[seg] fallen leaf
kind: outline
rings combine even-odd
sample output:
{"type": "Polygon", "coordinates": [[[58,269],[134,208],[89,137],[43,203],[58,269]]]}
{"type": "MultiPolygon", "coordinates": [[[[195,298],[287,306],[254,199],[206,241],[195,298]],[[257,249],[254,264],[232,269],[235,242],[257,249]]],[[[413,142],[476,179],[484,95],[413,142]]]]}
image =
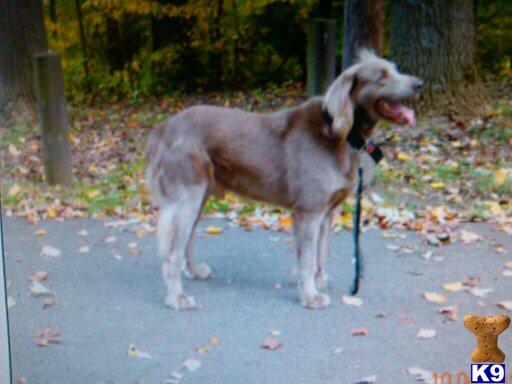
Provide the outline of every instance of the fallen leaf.
{"type": "Polygon", "coordinates": [[[438,246],[442,243],[441,242],[434,234],[428,234],[425,238],[427,243],[431,245],[438,246]]]}
{"type": "Polygon", "coordinates": [[[19,377],[18,379],[17,377],[16,384],[27,384],[28,382],[26,378],[24,377],[19,377]]]}
{"type": "Polygon", "coordinates": [[[57,332],[53,330],[48,326],[40,328],[35,335],[37,339],[36,340],[36,345],[40,347],[42,347],[48,345],[49,343],[54,344],[60,343],[61,341],[59,332],[57,332]]]}
{"type": "Polygon", "coordinates": [[[434,189],[439,190],[444,188],[445,184],[441,181],[435,181],[430,183],[431,188],[434,189]]]}
{"type": "Polygon", "coordinates": [[[46,235],[46,231],[43,229],[37,229],[34,233],[35,236],[37,236],[41,237],[46,235]]]}
{"type": "Polygon", "coordinates": [[[512,301],[502,301],[497,304],[498,306],[503,308],[509,311],[512,311],[512,301]]]}
{"type": "Polygon", "coordinates": [[[417,381],[420,380],[428,384],[436,384],[433,380],[433,376],[431,372],[426,370],[419,367],[411,367],[406,369],[406,372],[409,374],[417,377],[417,381]]]}
{"type": "Polygon", "coordinates": [[[211,352],[209,351],[211,351],[209,347],[205,345],[200,345],[196,346],[196,351],[200,354],[206,354],[211,352]]]}
{"type": "Polygon", "coordinates": [[[505,263],[506,268],[512,269],[512,261],[510,261],[508,262],[505,263]]]}
{"type": "Polygon", "coordinates": [[[135,242],[131,242],[127,244],[128,251],[133,254],[136,255],[140,254],[141,252],[139,248],[138,249],[138,244],[135,242]]]}
{"type": "Polygon", "coordinates": [[[182,364],[186,369],[192,372],[196,371],[197,370],[201,367],[201,362],[198,360],[194,358],[187,358],[182,364]]]}
{"type": "Polygon", "coordinates": [[[425,292],[424,291],[423,296],[427,301],[432,302],[438,303],[442,303],[446,302],[446,298],[444,295],[436,293],[430,292],[425,292]]]}
{"type": "Polygon", "coordinates": [[[342,300],[344,304],[358,307],[362,306],[363,303],[361,298],[355,297],[357,296],[343,295],[342,298],[342,300]]]}
{"type": "Polygon", "coordinates": [[[284,229],[289,230],[291,229],[293,225],[293,221],[292,216],[288,215],[284,215],[279,218],[279,223],[284,229]]]}
{"type": "Polygon", "coordinates": [[[429,329],[421,328],[417,334],[417,338],[422,339],[430,339],[436,336],[436,330],[434,329],[429,329]]]}
{"type": "Polygon", "coordinates": [[[42,281],[47,279],[47,272],[43,270],[38,270],[40,271],[37,271],[32,275],[28,277],[28,280],[31,281],[42,281]]]}
{"type": "Polygon", "coordinates": [[[474,287],[470,288],[465,289],[472,294],[477,297],[485,297],[486,295],[494,290],[493,288],[483,288],[474,287]]]}
{"type": "Polygon", "coordinates": [[[112,243],[117,241],[117,240],[116,236],[109,236],[104,239],[104,241],[107,243],[112,243]]]}
{"type": "Polygon", "coordinates": [[[16,302],[11,296],[8,296],[7,299],[7,305],[8,309],[9,309],[15,306],[16,302]]]}
{"type": "Polygon", "coordinates": [[[463,286],[461,282],[459,281],[455,281],[457,282],[452,282],[443,284],[443,288],[448,291],[451,292],[456,292],[461,290],[463,286]]]}
{"type": "Polygon", "coordinates": [[[20,191],[21,189],[18,184],[14,184],[9,188],[8,192],[8,196],[11,197],[13,197],[17,195],[20,191]]]}
{"type": "Polygon", "coordinates": [[[404,152],[399,152],[397,156],[397,159],[402,162],[408,162],[412,160],[412,156],[404,152]]]}
{"type": "Polygon", "coordinates": [[[53,207],[49,207],[47,210],[48,219],[49,218],[56,218],[57,216],[57,212],[53,207]]]}
{"type": "Polygon", "coordinates": [[[475,277],[468,277],[463,283],[463,285],[471,287],[474,287],[478,285],[480,280],[479,278],[475,277]]]}
{"type": "Polygon", "coordinates": [[[32,282],[29,288],[30,294],[31,296],[36,297],[51,295],[52,293],[51,291],[38,281],[32,281],[32,282]]]}
{"type": "Polygon", "coordinates": [[[370,384],[375,383],[377,379],[377,375],[373,375],[364,378],[356,382],[355,384],[370,384]]]}
{"type": "Polygon", "coordinates": [[[42,305],[42,309],[45,309],[51,307],[55,305],[55,300],[51,298],[48,298],[44,300],[42,305]]]}
{"type": "Polygon", "coordinates": [[[61,255],[61,250],[51,246],[43,246],[41,250],[41,255],[44,257],[53,257],[53,258],[62,256],[61,255]]]}
{"type": "Polygon", "coordinates": [[[448,307],[444,307],[439,310],[438,313],[445,315],[446,320],[453,321],[455,321],[457,316],[457,308],[453,306],[446,306],[448,307]]]}
{"type": "Polygon", "coordinates": [[[217,235],[221,233],[223,228],[215,226],[210,226],[208,227],[207,227],[205,232],[208,234],[213,235],[217,235]]]}
{"type": "Polygon", "coordinates": [[[333,353],[336,354],[340,354],[344,352],[344,348],[340,347],[336,347],[333,349],[333,353]]]}
{"type": "Polygon", "coordinates": [[[145,359],[153,359],[153,356],[146,352],[141,351],[136,348],[135,345],[131,344],[129,345],[128,356],[133,357],[145,359]]]}
{"type": "Polygon", "coordinates": [[[469,244],[473,242],[482,241],[482,237],[476,233],[465,230],[461,230],[460,235],[461,242],[464,244],[469,244]]]}
{"type": "Polygon", "coordinates": [[[180,372],[175,370],[171,372],[172,377],[178,380],[180,380],[185,376],[180,372]]]}
{"type": "Polygon", "coordinates": [[[88,245],[84,245],[79,248],[79,253],[88,253],[90,251],[90,247],[88,245]]]}
{"type": "Polygon", "coordinates": [[[494,185],[498,187],[504,184],[506,180],[507,174],[507,172],[503,169],[499,169],[495,171],[494,172],[494,185]]]}
{"type": "Polygon", "coordinates": [[[366,336],[370,333],[369,332],[368,328],[362,327],[357,327],[349,329],[349,333],[350,333],[354,336],[366,336]]]}
{"type": "Polygon", "coordinates": [[[273,337],[268,337],[261,345],[261,349],[275,350],[279,349],[282,347],[282,343],[275,338],[273,337]]]}
{"type": "Polygon", "coordinates": [[[219,345],[220,343],[220,339],[216,336],[212,336],[210,339],[210,343],[215,345],[219,345]]]}
{"type": "Polygon", "coordinates": [[[401,314],[400,313],[399,318],[402,324],[406,326],[410,326],[410,325],[414,324],[414,319],[409,315],[405,314],[401,314]]]}

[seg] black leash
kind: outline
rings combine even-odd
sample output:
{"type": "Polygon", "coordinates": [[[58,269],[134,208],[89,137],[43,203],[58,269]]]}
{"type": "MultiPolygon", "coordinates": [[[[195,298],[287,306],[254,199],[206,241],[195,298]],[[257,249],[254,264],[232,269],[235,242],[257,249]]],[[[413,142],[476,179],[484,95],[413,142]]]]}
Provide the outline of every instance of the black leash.
{"type": "Polygon", "coordinates": [[[362,166],[359,166],[358,171],[358,183],[356,193],[356,199],[353,230],[354,252],[352,257],[353,271],[353,279],[352,284],[350,290],[350,294],[353,295],[357,294],[360,284],[362,277],[362,266],[360,248],[360,229],[361,207],[361,200],[363,189],[363,170],[362,166]]]}
{"type": "MultiPolygon", "coordinates": [[[[350,290],[351,295],[357,294],[362,278],[362,260],[360,247],[361,219],[361,201],[363,189],[363,168],[361,163],[358,168],[358,183],[356,191],[356,202],[354,216],[353,234],[354,244],[354,251],[352,259],[353,269],[353,278],[350,290]]],[[[361,133],[366,126],[375,124],[362,107],[358,107],[355,111],[352,128],[347,136],[347,141],[351,147],[357,150],[364,150],[372,159],[377,164],[383,157],[383,153],[379,146],[363,137],[361,133]]],[[[327,110],[323,110],[323,118],[326,125],[332,130],[333,119],[327,110]]]]}
{"type": "MultiPolygon", "coordinates": [[[[356,192],[356,199],[354,217],[353,233],[354,245],[354,251],[352,259],[353,269],[353,281],[350,290],[350,294],[353,295],[357,294],[362,278],[362,260],[360,246],[361,222],[361,203],[363,188],[363,168],[361,163],[358,168],[358,182],[356,192]]],[[[370,141],[366,141],[362,148],[368,154],[376,164],[383,158],[383,152],[377,145],[370,141]]]]}

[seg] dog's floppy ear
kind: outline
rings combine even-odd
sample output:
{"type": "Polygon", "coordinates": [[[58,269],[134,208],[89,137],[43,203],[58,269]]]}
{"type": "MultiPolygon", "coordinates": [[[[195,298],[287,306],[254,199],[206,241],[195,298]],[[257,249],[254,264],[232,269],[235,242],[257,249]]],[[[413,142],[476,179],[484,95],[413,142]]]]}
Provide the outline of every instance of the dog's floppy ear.
{"type": "Polygon", "coordinates": [[[328,89],[324,97],[323,108],[325,110],[331,115],[333,120],[332,127],[333,134],[341,139],[345,140],[353,124],[353,116],[355,107],[351,96],[351,92],[357,79],[355,65],[342,73],[331,85],[328,89]]]}

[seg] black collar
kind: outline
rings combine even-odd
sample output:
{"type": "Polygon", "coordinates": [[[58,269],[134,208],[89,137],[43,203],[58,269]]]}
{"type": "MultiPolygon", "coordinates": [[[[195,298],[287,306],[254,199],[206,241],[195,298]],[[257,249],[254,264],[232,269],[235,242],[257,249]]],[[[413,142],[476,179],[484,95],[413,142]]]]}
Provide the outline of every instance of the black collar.
{"type": "MultiPolygon", "coordinates": [[[[377,164],[383,157],[383,152],[376,144],[364,138],[361,133],[364,127],[374,123],[363,108],[358,106],[354,112],[353,123],[351,129],[348,134],[346,139],[350,146],[357,150],[364,149],[377,164]]],[[[329,127],[329,131],[332,131],[333,118],[329,112],[325,109],[322,111],[324,122],[329,127]]]]}

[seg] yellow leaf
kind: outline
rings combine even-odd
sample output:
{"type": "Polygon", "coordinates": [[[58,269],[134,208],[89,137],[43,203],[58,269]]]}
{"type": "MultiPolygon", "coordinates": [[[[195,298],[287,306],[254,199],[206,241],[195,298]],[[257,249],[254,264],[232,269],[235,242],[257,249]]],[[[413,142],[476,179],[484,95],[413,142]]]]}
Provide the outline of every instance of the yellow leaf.
{"type": "Polygon", "coordinates": [[[490,212],[494,214],[502,214],[503,212],[503,210],[501,206],[498,202],[492,201],[486,201],[486,205],[488,206],[490,212]]]}
{"type": "Polygon", "coordinates": [[[37,230],[33,233],[37,236],[44,236],[46,235],[46,231],[43,229],[39,229],[37,230]]]}
{"type": "Polygon", "coordinates": [[[353,216],[351,212],[344,212],[342,215],[336,216],[335,221],[337,224],[341,224],[344,228],[349,229],[353,228],[353,216]]]}
{"type": "Polygon", "coordinates": [[[20,188],[18,184],[14,184],[9,188],[8,192],[8,196],[13,197],[19,193],[20,192],[20,188]]]}
{"type": "Polygon", "coordinates": [[[92,190],[87,193],[88,198],[91,199],[99,195],[100,193],[101,192],[97,189],[93,190],[92,190]]]}
{"type": "Polygon", "coordinates": [[[443,288],[448,291],[451,292],[456,292],[461,290],[462,288],[462,284],[460,281],[456,281],[456,282],[447,283],[443,285],[443,288]]]}
{"type": "Polygon", "coordinates": [[[408,162],[412,160],[412,156],[411,156],[408,154],[403,152],[399,152],[401,153],[398,153],[397,158],[400,161],[404,162],[408,162]]]}
{"type": "Polygon", "coordinates": [[[279,222],[281,226],[287,230],[291,229],[291,228],[293,224],[293,220],[291,216],[289,215],[284,215],[280,217],[279,222]]]}
{"type": "Polygon", "coordinates": [[[222,227],[210,226],[206,228],[206,232],[207,234],[216,235],[220,234],[222,231],[222,227]]]}
{"type": "Polygon", "coordinates": [[[499,169],[494,172],[494,184],[499,187],[505,183],[507,174],[503,169],[499,169]]]}
{"type": "Polygon", "coordinates": [[[427,301],[432,302],[438,303],[442,303],[446,302],[446,298],[444,295],[436,293],[430,292],[425,292],[424,291],[423,296],[427,301]]]}
{"type": "Polygon", "coordinates": [[[431,182],[430,184],[431,188],[436,189],[443,189],[444,187],[444,183],[441,181],[434,181],[436,182],[431,182]]]}
{"type": "Polygon", "coordinates": [[[53,207],[49,207],[47,211],[48,215],[48,218],[53,218],[57,217],[57,213],[55,209],[53,207]]]}

